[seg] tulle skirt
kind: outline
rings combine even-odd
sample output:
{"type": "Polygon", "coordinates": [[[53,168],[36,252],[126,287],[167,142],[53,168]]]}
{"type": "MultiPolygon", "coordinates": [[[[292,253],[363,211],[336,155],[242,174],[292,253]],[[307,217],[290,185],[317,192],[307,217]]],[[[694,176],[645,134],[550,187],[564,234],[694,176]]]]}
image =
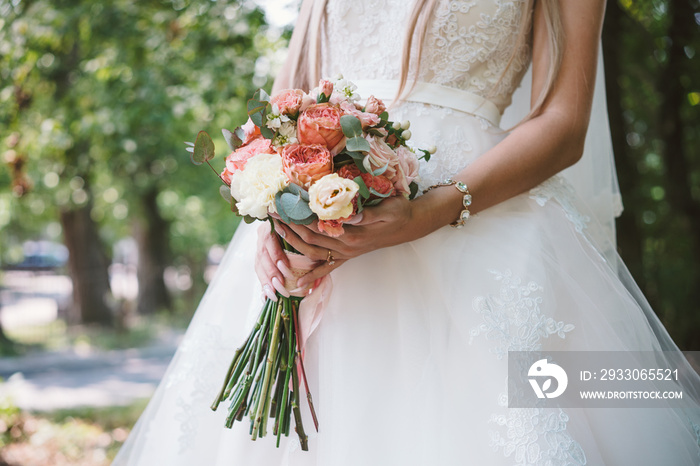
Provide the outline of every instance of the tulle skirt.
{"type": "MultiPolygon", "coordinates": [[[[257,224],[240,226],[162,383],[117,458],[114,465],[409,465],[700,465],[700,417],[697,404],[689,399],[687,409],[555,409],[507,407],[507,351],[576,351],[677,350],[616,256],[612,245],[585,214],[585,205],[560,177],[552,178],[537,188],[472,217],[464,229],[445,227],[419,240],[375,251],[347,262],[331,274],[333,289],[320,325],[307,341],[305,365],[321,426],[316,434],[307,411],[304,425],[309,436],[309,451],[302,451],[293,431],[276,449],[274,436],[251,441],[247,421],[225,429],[226,402],[214,413],[208,408],[217,394],[235,348],[241,344],[260,312],[262,291],[253,271],[257,224]]],[[[419,145],[429,143],[438,134],[440,159],[428,163],[422,184],[426,186],[459,170],[502,138],[501,132],[476,118],[421,105],[421,111],[410,110],[419,145]]],[[[687,382],[691,392],[698,379],[687,382]]]]}

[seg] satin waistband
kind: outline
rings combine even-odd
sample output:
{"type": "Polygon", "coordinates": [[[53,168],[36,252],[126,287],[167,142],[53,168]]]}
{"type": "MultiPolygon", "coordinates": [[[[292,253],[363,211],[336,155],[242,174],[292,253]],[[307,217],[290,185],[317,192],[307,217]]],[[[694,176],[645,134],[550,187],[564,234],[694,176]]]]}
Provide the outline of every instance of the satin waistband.
{"type": "MultiPolygon", "coordinates": [[[[412,90],[403,100],[445,107],[477,116],[486,119],[494,125],[499,126],[501,115],[499,109],[494,103],[483,97],[465,90],[443,86],[435,83],[417,82],[412,90]]],[[[395,98],[399,83],[399,80],[353,80],[359,94],[364,99],[372,95],[384,101],[390,101],[395,98]]]]}

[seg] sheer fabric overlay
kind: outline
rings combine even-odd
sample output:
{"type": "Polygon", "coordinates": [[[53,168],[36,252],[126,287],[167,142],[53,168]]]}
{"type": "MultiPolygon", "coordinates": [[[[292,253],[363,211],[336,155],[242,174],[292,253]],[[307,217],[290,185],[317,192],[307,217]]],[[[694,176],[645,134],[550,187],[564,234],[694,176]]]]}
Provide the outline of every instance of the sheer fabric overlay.
{"type": "MultiPolygon", "coordinates": [[[[209,409],[233,352],[248,332],[262,305],[260,286],[253,272],[257,225],[240,226],[161,385],[115,461],[114,465],[220,465],[243,464],[278,465],[503,465],[700,464],[700,411],[698,407],[698,377],[689,376],[681,387],[687,391],[687,409],[507,409],[507,352],[515,350],[677,350],[618,257],[606,218],[612,220],[613,208],[604,215],[561,174],[528,192],[473,216],[462,230],[445,227],[417,241],[375,251],[345,263],[332,273],[334,288],[320,326],[307,342],[305,364],[321,428],[310,434],[310,452],[303,452],[292,434],[277,450],[271,437],[251,442],[246,423],[224,429],[225,404],[214,414],[209,409]]],[[[519,1],[445,1],[440,2],[426,40],[420,79],[487,97],[501,110],[509,103],[528,64],[529,51],[525,46],[516,66],[494,91],[494,78],[502,73],[524,5],[519,1]]],[[[323,53],[324,75],[342,74],[349,80],[398,79],[401,40],[408,7],[398,0],[329,0],[323,53]]],[[[507,136],[503,130],[485,119],[447,107],[409,101],[392,107],[392,120],[410,119],[416,146],[437,145],[437,155],[422,167],[422,188],[455,174],[507,136]]],[[[608,173],[607,196],[613,197],[614,173],[608,173]]]]}

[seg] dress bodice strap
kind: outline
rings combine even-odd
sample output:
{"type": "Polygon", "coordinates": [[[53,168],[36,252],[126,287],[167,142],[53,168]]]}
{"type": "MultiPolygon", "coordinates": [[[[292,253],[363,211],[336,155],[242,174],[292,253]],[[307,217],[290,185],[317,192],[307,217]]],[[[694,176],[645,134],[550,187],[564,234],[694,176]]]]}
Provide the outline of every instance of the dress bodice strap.
{"type": "MultiPolygon", "coordinates": [[[[501,114],[497,106],[486,98],[465,90],[440,85],[435,83],[417,82],[409,94],[401,100],[440,106],[471,114],[486,119],[494,125],[499,126],[501,114]]],[[[366,98],[372,95],[384,101],[392,101],[396,96],[399,80],[353,80],[361,97],[366,98]]]]}

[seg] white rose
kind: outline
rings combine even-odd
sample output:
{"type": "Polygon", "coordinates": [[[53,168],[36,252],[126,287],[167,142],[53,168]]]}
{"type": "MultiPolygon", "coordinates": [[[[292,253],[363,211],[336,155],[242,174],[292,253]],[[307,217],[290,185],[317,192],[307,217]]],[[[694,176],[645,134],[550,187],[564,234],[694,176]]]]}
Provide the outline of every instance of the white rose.
{"type": "Polygon", "coordinates": [[[336,220],[350,216],[353,211],[353,206],[352,202],[360,187],[354,181],[343,178],[334,173],[323,177],[310,186],[308,193],[310,200],[309,205],[310,209],[317,215],[320,220],[336,220]]]}
{"type": "Polygon", "coordinates": [[[276,212],[275,203],[275,195],[286,187],[289,182],[283,171],[282,160],[278,154],[262,153],[249,158],[244,170],[237,171],[231,177],[231,193],[233,197],[237,201],[236,206],[241,215],[248,215],[261,219],[267,218],[269,212],[276,212]]]}

